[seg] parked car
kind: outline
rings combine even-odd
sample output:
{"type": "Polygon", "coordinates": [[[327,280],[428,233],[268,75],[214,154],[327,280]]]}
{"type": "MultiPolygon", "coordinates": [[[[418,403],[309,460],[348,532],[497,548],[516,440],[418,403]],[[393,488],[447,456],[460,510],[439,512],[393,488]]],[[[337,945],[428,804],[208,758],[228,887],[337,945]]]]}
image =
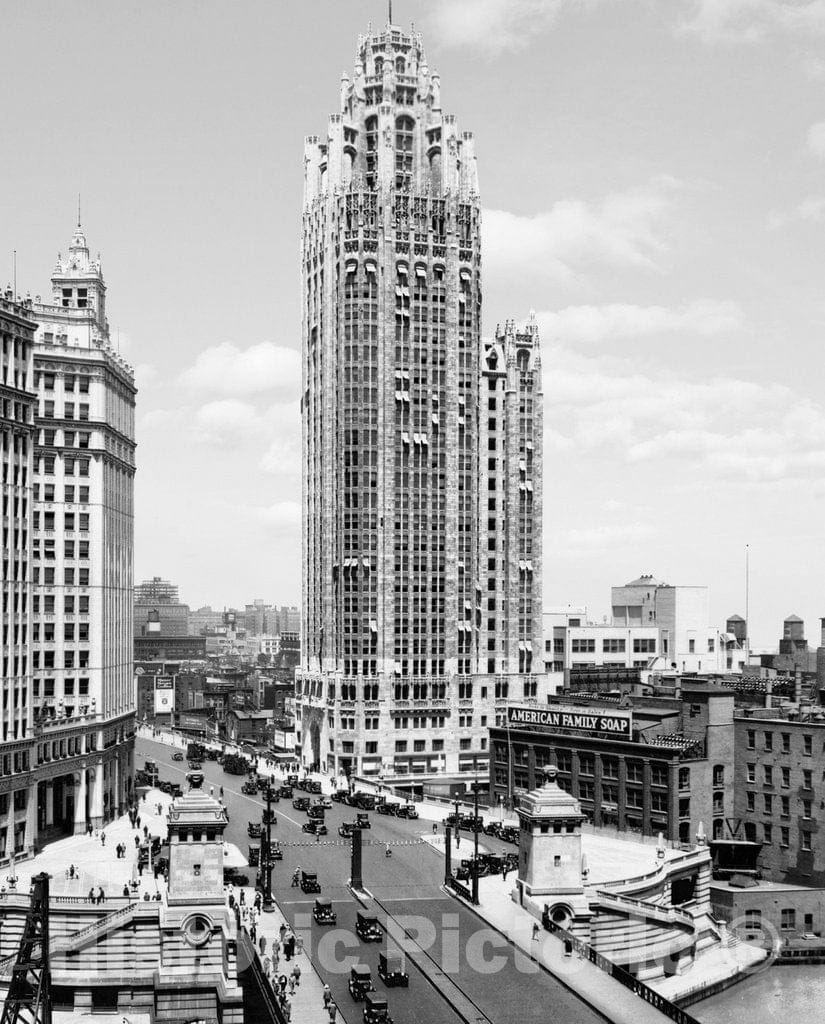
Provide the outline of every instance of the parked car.
{"type": "Polygon", "coordinates": [[[387,998],[373,991],[365,993],[365,1005],[363,1013],[363,1020],[364,1024],[393,1024],[393,1020],[389,1015],[387,998]]]}
{"type": "Polygon", "coordinates": [[[317,873],[301,871],[300,887],[304,893],[320,893],[321,889],[317,879],[317,873]]]}
{"type": "Polygon", "coordinates": [[[262,823],[265,825],[269,824],[273,825],[277,825],[277,818],[275,812],[270,810],[264,810],[262,814],[262,823]]]}
{"type": "Polygon", "coordinates": [[[203,759],[208,760],[214,762],[218,760],[219,756],[217,749],[208,747],[204,749],[203,759]]]}
{"type": "Polygon", "coordinates": [[[184,760],[184,756],[182,752],[176,751],[172,756],[172,761],[180,762],[184,760]]]}
{"type": "Polygon", "coordinates": [[[327,835],[328,831],[326,826],[323,821],[312,819],[302,824],[302,832],[318,836],[327,835]]]}
{"type": "Polygon", "coordinates": [[[177,798],[183,796],[183,790],[181,784],[177,783],[169,783],[169,793],[173,798],[177,798]]]}
{"type": "Polygon", "coordinates": [[[330,798],[322,795],[318,797],[315,806],[321,808],[325,810],[332,809],[332,802],[330,798]]]}
{"type": "Polygon", "coordinates": [[[409,975],[403,971],[403,960],[400,953],[390,952],[380,952],[377,971],[380,978],[388,987],[409,986],[409,975]]]}
{"type": "Polygon", "coordinates": [[[293,809],[304,811],[309,811],[310,802],[308,797],[295,797],[292,802],[293,809]]]}
{"type": "Polygon", "coordinates": [[[334,911],[330,899],[323,897],[316,898],[313,910],[313,917],[316,923],[321,924],[330,924],[335,925],[337,922],[337,916],[334,911]]]}
{"type": "Polygon", "coordinates": [[[238,868],[230,867],[224,867],[223,872],[224,885],[230,884],[241,887],[249,885],[249,877],[238,868]]]}
{"type": "Polygon", "coordinates": [[[258,867],[260,863],[260,854],[261,852],[260,845],[256,845],[250,844],[248,848],[248,862],[250,867],[258,867]]]}
{"type": "Polygon", "coordinates": [[[292,799],[293,795],[293,789],[291,785],[282,785],[279,790],[279,797],[286,799],[292,799]]]}
{"type": "Polygon", "coordinates": [[[310,819],[323,821],[325,818],[326,809],[320,804],[313,804],[307,809],[307,813],[310,819]]]}
{"type": "Polygon", "coordinates": [[[312,794],[318,795],[322,793],[322,786],[320,781],[316,780],[310,780],[307,785],[307,790],[312,794]]]}
{"type": "Polygon", "coordinates": [[[400,805],[396,813],[398,817],[406,818],[411,820],[419,818],[419,814],[414,803],[409,802],[403,805],[400,805]]]}
{"type": "Polygon", "coordinates": [[[356,814],[356,819],[355,826],[361,829],[371,829],[371,825],[368,814],[364,812],[360,812],[356,814]]]}
{"type": "Polygon", "coordinates": [[[346,838],[351,838],[356,826],[355,822],[343,822],[338,829],[339,836],[346,838]]]}
{"type": "Polygon", "coordinates": [[[363,914],[362,912],[358,912],[356,916],[356,933],[362,941],[382,941],[383,937],[383,931],[380,926],[376,917],[363,914]]]}
{"type": "Polygon", "coordinates": [[[376,809],[379,814],[386,815],[397,816],[399,810],[402,805],[396,801],[384,800],[376,804],[376,809]]]}
{"type": "Polygon", "coordinates": [[[365,998],[366,994],[374,990],[369,966],[364,964],[358,964],[351,967],[350,976],[348,987],[350,994],[354,1000],[359,1001],[365,998]]]}
{"type": "Polygon", "coordinates": [[[502,841],[518,844],[519,840],[519,831],[518,827],[505,825],[499,830],[499,837],[502,841]]]}
{"type": "Polygon", "coordinates": [[[486,823],[483,830],[486,835],[491,836],[498,837],[502,826],[501,822],[495,821],[491,821],[486,823]]]}
{"type": "Polygon", "coordinates": [[[350,792],[346,789],[338,789],[331,795],[331,800],[338,803],[346,803],[350,792]]]}
{"type": "Polygon", "coordinates": [[[375,794],[362,791],[357,791],[353,796],[351,800],[352,805],[360,808],[365,811],[374,810],[376,801],[375,794]]]}
{"type": "Polygon", "coordinates": [[[257,788],[255,784],[249,781],[247,781],[242,784],[241,791],[243,794],[252,796],[257,795],[257,788]]]}
{"type": "Polygon", "coordinates": [[[250,821],[248,822],[247,833],[248,837],[253,838],[260,838],[262,834],[262,825],[260,822],[250,821]]]}

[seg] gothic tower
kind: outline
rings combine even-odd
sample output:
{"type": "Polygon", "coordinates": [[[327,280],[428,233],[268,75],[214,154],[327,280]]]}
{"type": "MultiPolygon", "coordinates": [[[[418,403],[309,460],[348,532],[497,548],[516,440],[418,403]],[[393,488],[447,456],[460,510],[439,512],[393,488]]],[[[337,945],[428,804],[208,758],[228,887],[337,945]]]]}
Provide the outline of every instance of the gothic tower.
{"type": "MultiPolygon", "coordinates": [[[[302,254],[303,608],[301,665],[296,686],[300,751],[304,763],[322,762],[327,769],[399,776],[486,768],[487,700],[493,701],[493,687],[473,682],[477,672],[528,670],[524,641],[514,621],[514,644],[489,646],[481,624],[504,615],[518,620],[518,565],[527,558],[513,550],[515,607],[499,584],[506,553],[492,549],[479,559],[480,531],[491,515],[503,520],[511,500],[503,477],[505,408],[517,411],[524,349],[531,371],[538,358],[538,334],[521,340],[512,332],[499,370],[482,383],[480,209],[473,137],[442,109],[440,77],[428,64],[420,36],[389,25],[359,38],[353,75],[341,78],[339,110],[330,116],[326,134],[305,139],[302,254]],[[479,452],[479,418],[489,410],[487,390],[501,405],[502,430],[489,451],[479,452]]],[[[518,458],[506,462],[518,493],[518,458]]]]}

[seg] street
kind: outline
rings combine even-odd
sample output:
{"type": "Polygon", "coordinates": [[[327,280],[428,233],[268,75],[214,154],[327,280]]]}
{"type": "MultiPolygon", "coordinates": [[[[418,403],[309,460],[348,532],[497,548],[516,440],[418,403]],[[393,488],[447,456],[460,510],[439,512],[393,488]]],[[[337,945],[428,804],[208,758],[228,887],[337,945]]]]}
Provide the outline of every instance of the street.
{"type": "MultiPolygon", "coordinates": [[[[298,934],[312,947],[312,960],[347,1019],[361,1018],[347,989],[350,963],[369,963],[377,990],[385,991],[377,973],[378,954],[386,943],[362,943],[355,935],[356,913],[360,910],[383,919],[391,914],[390,930],[402,935],[402,925],[416,934],[424,953],[405,958],[410,987],[385,990],[395,1024],[414,1024],[423,1020],[437,1024],[459,1024],[462,1018],[445,999],[439,988],[456,986],[475,1019],[505,1024],[554,1019],[567,1024],[586,1024],[602,1019],[546,972],[538,970],[506,942],[481,948],[489,929],[471,909],[442,893],[443,854],[420,838],[433,827],[429,821],[399,819],[370,812],[371,829],[364,832],[362,881],[378,904],[365,910],[348,889],[351,843],[337,835],[338,825],[355,817],[355,809],[335,803],[325,814],[329,835],[318,841],[300,831],[307,815],[292,808],[290,799],[273,804],[278,823],[271,831],[285,852],[273,871],[273,895],[298,934]],[[331,899],[338,918],[337,929],[315,925],[310,916],[315,898],[291,886],[292,873],[297,867],[317,873],[323,895],[331,899]],[[392,856],[385,856],[386,843],[391,843],[392,856]]],[[[248,848],[247,823],[260,820],[264,800],[240,792],[245,777],[225,774],[216,762],[204,761],[205,787],[213,786],[216,798],[222,785],[230,820],[225,837],[246,855],[248,848]]],[[[138,737],[136,745],[136,766],[141,767],[146,757],[157,760],[160,778],[182,782],[188,770],[185,762],[172,762],[173,747],[138,737]]],[[[484,847],[497,852],[511,851],[514,847],[484,835],[484,847]]],[[[472,836],[462,836],[467,845],[467,855],[471,855],[472,836]]],[[[255,869],[249,869],[250,883],[254,885],[255,869]]]]}

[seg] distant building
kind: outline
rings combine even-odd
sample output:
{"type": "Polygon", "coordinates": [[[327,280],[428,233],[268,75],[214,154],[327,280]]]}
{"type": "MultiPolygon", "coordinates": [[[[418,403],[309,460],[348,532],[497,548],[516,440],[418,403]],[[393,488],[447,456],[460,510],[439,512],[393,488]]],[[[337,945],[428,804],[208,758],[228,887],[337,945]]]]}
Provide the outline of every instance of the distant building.
{"type": "Polygon", "coordinates": [[[239,744],[247,743],[256,746],[267,746],[272,738],[272,733],[274,717],[273,711],[269,710],[254,712],[248,712],[235,709],[231,709],[226,712],[225,725],[225,734],[228,741],[239,744]]]}
{"type": "Polygon", "coordinates": [[[190,610],[188,620],[188,628],[190,635],[199,636],[210,630],[213,630],[223,625],[223,612],[214,610],[209,606],[205,606],[194,610],[190,610]]]}
{"type": "Polygon", "coordinates": [[[135,629],[137,635],[187,636],[189,630],[188,624],[189,606],[178,601],[178,586],[158,577],[153,578],[135,586],[134,607],[135,629]]]}

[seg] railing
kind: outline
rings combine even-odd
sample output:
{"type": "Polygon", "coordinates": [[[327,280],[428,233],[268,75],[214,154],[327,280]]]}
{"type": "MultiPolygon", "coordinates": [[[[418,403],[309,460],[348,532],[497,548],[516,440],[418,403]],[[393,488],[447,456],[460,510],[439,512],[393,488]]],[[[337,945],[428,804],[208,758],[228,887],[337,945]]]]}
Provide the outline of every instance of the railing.
{"type": "Polygon", "coordinates": [[[473,902],[472,897],[472,893],[469,887],[464,885],[454,877],[450,877],[446,881],[447,886],[452,889],[455,893],[471,903],[473,902]]]}
{"type": "Polygon", "coordinates": [[[109,931],[114,924],[131,919],[134,913],[135,903],[128,906],[124,906],[106,915],[87,927],[64,937],[50,944],[50,955],[61,954],[77,948],[88,940],[92,939],[109,931]]]}
{"type": "Polygon", "coordinates": [[[597,952],[592,946],[577,938],[556,924],[545,915],[541,921],[546,930],[556,935],[564,942],[566,949],[574,951],[581,957],[588,960],[605,973],[612,977],[677,1024],[701,1024],[694,1017],[652,989],[628,972],[597,952]]]}
{"type": "Polygon", "coordinates": [[[691,929],[695,929],[695,921],[693,915],[689,912],[676,907],[666,907],[662,905],[611,892],[607,890],[598,889],[595,894],[602,904],[617,904],[622,909],[633,911],[640,917],[651,917],[667,923],[680,922],[688,925],[691,929]]]}

